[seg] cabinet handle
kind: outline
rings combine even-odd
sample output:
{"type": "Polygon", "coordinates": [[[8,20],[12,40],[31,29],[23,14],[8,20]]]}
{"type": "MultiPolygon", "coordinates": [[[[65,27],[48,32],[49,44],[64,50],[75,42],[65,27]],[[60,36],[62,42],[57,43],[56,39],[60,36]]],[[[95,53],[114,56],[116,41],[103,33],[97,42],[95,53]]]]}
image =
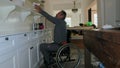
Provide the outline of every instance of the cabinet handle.
{"type": "Polygon", "coordinates": [[[35,47],[30,47],[30,49],[33,49],[35,47]]]}
{"type": "Polygon", "coordinates": [[[34,34],[37,34],[35,31],[34,34]]]}
{"type": "Polygon", "coordinates": [[[8,41],[10,39],[7,37],[4,39],[8,41]]]}
{"type": "Polygon", "coordinates": [[[24,34],[24,36],[27,36],[27,34],[24,34]]]}

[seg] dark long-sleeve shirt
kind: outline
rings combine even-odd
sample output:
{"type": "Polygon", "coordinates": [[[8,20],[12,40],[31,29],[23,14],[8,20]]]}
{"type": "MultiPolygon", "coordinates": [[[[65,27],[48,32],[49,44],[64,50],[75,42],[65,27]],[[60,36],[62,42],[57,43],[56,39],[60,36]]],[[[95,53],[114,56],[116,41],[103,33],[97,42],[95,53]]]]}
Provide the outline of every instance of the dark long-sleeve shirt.
{"type": "Polygon", "coordinates": [[[57,18],[50,15],[44,11],[42,10],[40,13],[44,16],[50,21],[54,24],[55,24],[54,33],[54,41],[55,43],[59,43],[63,41],[66,41],[67,40],[67,36],[66,23],[65,21],[61,19],[57,19],[57,18]]]}

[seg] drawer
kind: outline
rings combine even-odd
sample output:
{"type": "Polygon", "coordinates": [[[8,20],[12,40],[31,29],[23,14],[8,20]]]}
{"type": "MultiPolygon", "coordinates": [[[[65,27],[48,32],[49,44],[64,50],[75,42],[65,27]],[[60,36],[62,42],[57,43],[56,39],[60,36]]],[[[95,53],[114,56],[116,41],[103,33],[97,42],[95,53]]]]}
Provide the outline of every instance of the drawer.
{"type": "Polygon", "coordinates": [[[4,53],[11,52],[9,51],[14,51],[15,50],[14,39],[15,39],[14,36],[3,36],[5,37],[0,37],[0,55],[2,55],[4,53]]]}
{"type": "Polygon", "coordinates": [[[15,41],[14,39],[15,45],[20,45],[24,43],[27,43],[28,41],[28,34],[26,33],[22,34],[15,35],[15,41]]]}
{"type": "Polygon", "coordinates": [[[32,32],[28,34],[28,39],[31,40],[37,38],[38,38],[39,34],[38,32],[32,32]]]}

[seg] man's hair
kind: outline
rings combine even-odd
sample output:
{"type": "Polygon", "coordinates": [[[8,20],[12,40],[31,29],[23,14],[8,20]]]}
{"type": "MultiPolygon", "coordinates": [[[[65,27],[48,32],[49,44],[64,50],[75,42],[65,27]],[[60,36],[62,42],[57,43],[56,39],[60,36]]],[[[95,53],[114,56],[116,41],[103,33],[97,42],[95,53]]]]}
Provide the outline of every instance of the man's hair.
{"type": "Polygon", "coordinates": [[[63,21],[66,17],[66,12],[63,10],[61,10],[61,11],[64,16],[63,21]]]}

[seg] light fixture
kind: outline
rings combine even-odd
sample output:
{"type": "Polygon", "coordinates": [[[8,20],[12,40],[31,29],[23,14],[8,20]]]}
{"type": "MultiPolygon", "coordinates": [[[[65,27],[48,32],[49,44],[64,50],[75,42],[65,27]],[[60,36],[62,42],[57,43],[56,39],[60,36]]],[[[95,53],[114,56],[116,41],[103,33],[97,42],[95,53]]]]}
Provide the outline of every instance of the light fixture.
{"type": "Polygon", "coordinates": [[[78,10],[75,6],[76,4],[74,0],[73,2],[74,8],[73,6],[72,12],[76,13],[78,10]]]}

